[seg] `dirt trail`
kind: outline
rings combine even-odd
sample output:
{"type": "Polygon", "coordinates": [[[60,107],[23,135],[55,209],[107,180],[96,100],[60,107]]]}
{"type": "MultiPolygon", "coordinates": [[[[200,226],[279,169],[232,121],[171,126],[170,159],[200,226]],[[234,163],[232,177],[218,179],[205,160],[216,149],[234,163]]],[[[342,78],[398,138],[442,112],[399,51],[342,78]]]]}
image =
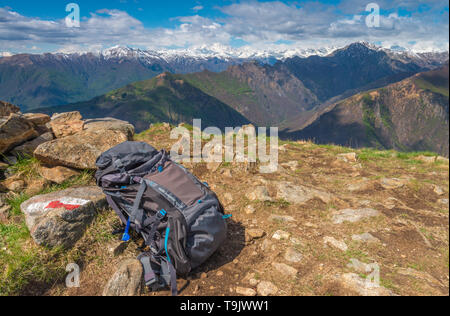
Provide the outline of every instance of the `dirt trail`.
{"type": "MultiPolygon", "coordinates": [[[[389,152],[357,151],[357,161],[349,161],[338,155],[353,151],[342,147],[324,146],[298,142],[286,144],[279,154],[282,168],[274,174],[261,174],[246,170],[242,165],[224,164],[213,172],[204,164],[185,164],[196,176],[210,184],[226,207],[226,212],[234,216],[229,221],[228,240],[206,264],[191,273],[187,280],[179,280],[180,295],[239,295],[243,288],[260,292],[268,281],[277,288],[276,295],[360,295],[368,294],[419,295],[449,295],[449,212],[448,199],[449,173],[448,162],[428,164],[412,158],[394,158],[389,152]],[[368,264],[377,264],[380,274],[380,287],[371,292],[358,283],[371,275],[373,268],[366,270],[368,264]],[[255,191],[257,187],[267,188],[267,198],[251,200],[248,194],[255,191]],[[309,190],[316,192],[304,203],[291,202],[303,195],[313,194],[309,190]],[[355,221],[340,221],[342,214],[355,221]],[[280,190],[280,183],[286,183],[280,190]]],[[[113,214],[103,212],[80,243],[84,254],[80,289],[66,289],[63,284],[55,284],[46,295],[101,295],[103,287],[114,272],[118,263],[126,258],[134,258],[138,252],[138,243],[131,243],[122,255],[114,256],[109,248],[117,242],[111,237],[97,238],[118,223],[113,214]]],[[[144,134],[139,137],[158,148],[170,148],[166,132],[144,134]]],[[[169,292],[149,293],[143,295],[169,295],[169,292]]]]}

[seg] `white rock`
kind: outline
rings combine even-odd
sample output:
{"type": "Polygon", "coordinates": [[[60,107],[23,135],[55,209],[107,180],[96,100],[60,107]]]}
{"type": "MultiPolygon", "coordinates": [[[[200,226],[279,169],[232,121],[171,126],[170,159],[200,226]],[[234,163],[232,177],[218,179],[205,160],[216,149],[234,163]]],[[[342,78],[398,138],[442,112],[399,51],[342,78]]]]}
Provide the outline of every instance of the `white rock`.
{"type": "Polygon", "coordinates": [[[335,238],[327,236],[328,237],[324,237],[324,244],[329,244],[334,247],[345,252],[346,251],[348,250],[348,247],[345,242],[337,240],[335,238]]]}
{"type": "Polygon", "coordinates": [[[377,243],[381,241],[369,233],[364,233],[360,235],[354,235],[352,236],[352,240],[362,242],[373,243],[377,243]]]}
{"type": "Polygon", "coordinates": [[[271,282],[266,281],[262,281],[258,284],[257,289],[257,291],[258,295],[263,296],[267,296],[276,295],[278,291],[278,288],[271,282]]]}
{"type": "Polygon", "coordinates": [[[280,230],[277,230],[279,231],[276,231],[272,237],[273,239],[280,240],[288,240],[290,236],[290,233],[280,230]]]}
{"type": "Polygon", "coordinates": [[[284,256],[285,260],[292,263],[298,263],[302,261],[303,257],[303,256],[300,252],[293,248],[288,248],[284,256]]]}
{"type": "Polygon", "coordinates": [[[297,276],[298,270],[286,264],[282,263],[278,263],[274,262],[272,265],[277,271],[286,276],[293,277],[297,276]]]}
{"type": "Polygon", "coordinates": [[[255,290],[248,288],[237,287],[236,289],[236,293],[245,296],[256,296],[256,294],[257,294],[255,290]]]}
{"type": "Polygon", "coordinates": [[[364,219],[372,217],[380,216],[381,214],[380,212],[374,209],[368,208],[364,208],[360,209],[345,209],[334,212],[333,217],[333,222],[336,224],[341,224],[345,222],[357,222],[364,219]]]}

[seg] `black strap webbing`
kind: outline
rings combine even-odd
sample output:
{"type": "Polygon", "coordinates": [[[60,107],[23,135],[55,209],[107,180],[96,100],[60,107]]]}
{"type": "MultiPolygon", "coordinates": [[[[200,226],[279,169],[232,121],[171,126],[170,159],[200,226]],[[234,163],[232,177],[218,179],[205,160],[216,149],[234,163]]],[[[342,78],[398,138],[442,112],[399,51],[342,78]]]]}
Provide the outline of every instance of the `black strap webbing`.
{"type": "Polygon", "coordinates": [[[131,212],[130,220],[131,222],[136,224],[137,227],[141,228],[141,226],[143,218],[143,211],[140,207],[143,195],[147,187],[145,181],[143,181],[140,186],[135,199],[133,205],[131,212]]]}
{"type": "Polygon", "coordinates": [[[119,217],[123,224],[124,222],[124,225],[127,221],[127,220],[118,206],[114,200],[110,195],[106,194],[106,199],[108,203],[111,207],[116,213],[119,217]]]}

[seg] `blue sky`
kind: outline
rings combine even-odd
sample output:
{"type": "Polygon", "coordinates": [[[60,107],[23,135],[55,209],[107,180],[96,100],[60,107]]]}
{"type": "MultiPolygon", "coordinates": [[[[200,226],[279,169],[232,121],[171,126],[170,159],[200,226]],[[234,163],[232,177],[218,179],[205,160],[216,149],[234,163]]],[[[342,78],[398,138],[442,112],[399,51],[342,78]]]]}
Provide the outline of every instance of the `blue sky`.
{"type": "Polygon", "coordinates": [[[185,48],[216,45],[221,45],[254,50],[293,48],[318,48],[328,46],[341,46],[356,41],[367,41],[388,47],[399,46],[419,50],[448,50],[449,1],[435,0],[403,0],[399,1],[377,0],[330,0],[312,1],[210,0],[206,1],[176,0],[155,1],[151,0],[108,0],[88,1],[84,0],[60,1],[55,0],[27,1],[16,0],[8,1],[0,0],[0,54],[24,52],[71,51],[94,51],[117,45],[136,47],[146,49],[185,48]],[[64,21],[67,14],[65,5],[73,1],[80,6],[81,20],[80,28],[68,28],[64,21]],[[366,25],[366,6],[374,1],[380,9],[380,25],[371,28],[366,25]]]}

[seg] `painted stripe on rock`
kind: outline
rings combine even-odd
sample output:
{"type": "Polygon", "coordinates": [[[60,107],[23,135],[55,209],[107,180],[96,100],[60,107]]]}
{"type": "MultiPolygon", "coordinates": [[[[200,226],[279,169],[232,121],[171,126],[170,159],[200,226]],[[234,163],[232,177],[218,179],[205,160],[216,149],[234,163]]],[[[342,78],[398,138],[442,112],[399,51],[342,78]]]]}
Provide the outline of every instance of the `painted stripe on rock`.
{"type": "Polygon", "coordinates": [[[86,200],[77,198],[66,197],[62,197],[54,200],[50,200],[43,202],[39,202],[31,204],[27,207],[25,211],[28,215],[32,215],[46,212],[57,207],[58,206],[66,208],[68,210],[73,210],[86,204],[90,202],[90,200],[86,200]]]}

